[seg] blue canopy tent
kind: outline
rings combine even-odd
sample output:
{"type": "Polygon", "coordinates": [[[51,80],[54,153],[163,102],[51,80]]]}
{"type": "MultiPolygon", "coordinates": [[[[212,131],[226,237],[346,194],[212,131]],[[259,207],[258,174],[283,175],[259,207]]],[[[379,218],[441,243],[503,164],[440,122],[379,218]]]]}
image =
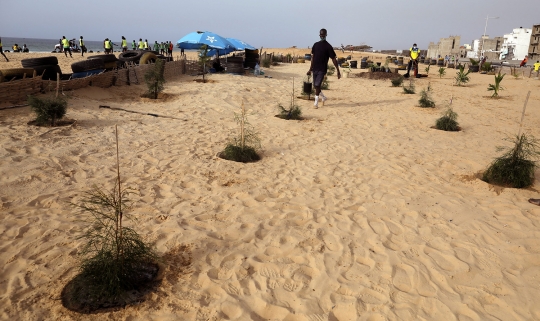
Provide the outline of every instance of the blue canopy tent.
{"type": "Polygon", "coordinates": [[[255,50],[256,48],[240,40],[233,38],[226,38],[226,40],[227,40],[234,46],[235,50],[244,50],[246,49],[251,50],[255,50]]]}
{"type": "Polygon", "coordinates": [[[183,49],[194,49],[199,50],[203,45],[207,45],[209,50],[207,54],[209,57],[216,54],[221,55],[227,54],[235,50],[234,45],[224,38],[214,33],[206,31],[205,32],[197,31],[188,34],[177,41],[177,47],[183,49]]]}

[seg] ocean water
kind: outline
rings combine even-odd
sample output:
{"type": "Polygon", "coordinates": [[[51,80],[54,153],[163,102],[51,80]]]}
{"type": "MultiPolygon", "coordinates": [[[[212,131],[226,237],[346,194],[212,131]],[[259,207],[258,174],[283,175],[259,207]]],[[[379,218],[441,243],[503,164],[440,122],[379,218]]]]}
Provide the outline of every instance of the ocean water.
{"type": "MultiPolygon", "coordinates": [[[[3,50],[12,50],[12,46],[17,43],[21,48],[25,43],[31,52],[49,52],[54,51],[55,45],[59,43],[59,39],[44,39],[28,38],[24,38],[2,37],[3,50]]],[[[91,50],[95,52],[99,51],[103,52],[103,41],[91,41],[83,39],[89,52],[91,50]]],[[[119,45],[114,47],[114,51],[121,51],[120,45],[121,43],[121,38],[117,39],[112,40],[114,44],[119,45]]],[[[131,49],[131,45],[132,44],[128,43],[128,49],[131,49]]],[[[76,39],[76,43],[78,46],[78,39],[76,39]]]]}

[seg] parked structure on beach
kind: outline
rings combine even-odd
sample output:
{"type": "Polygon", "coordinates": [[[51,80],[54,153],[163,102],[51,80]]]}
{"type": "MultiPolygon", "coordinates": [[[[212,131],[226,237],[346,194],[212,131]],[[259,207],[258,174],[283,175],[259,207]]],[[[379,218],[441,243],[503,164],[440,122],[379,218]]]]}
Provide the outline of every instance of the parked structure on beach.
{"type": "Polygon", "coordinates": [[[503,43],[501,47],[499,58],[501,60],[522,60],[528,55],[529,45],[531,41],[531,35],[532,29],[531,29],[521,27],[513,29],[512,33],[506,34],[503,37],[503,43]]]}

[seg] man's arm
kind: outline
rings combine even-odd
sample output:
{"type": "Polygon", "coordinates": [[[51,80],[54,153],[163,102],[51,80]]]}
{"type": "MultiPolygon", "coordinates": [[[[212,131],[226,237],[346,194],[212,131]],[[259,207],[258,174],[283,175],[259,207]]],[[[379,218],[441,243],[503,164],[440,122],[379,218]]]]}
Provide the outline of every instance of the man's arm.
{"type": "Polygon", "coordinates": [[[337,76],[339,80],[341,78],[341,74],[339,68],[338,63],[335,57],[334,58],[333,56],[332,61],[337,71],[337,76]]]}

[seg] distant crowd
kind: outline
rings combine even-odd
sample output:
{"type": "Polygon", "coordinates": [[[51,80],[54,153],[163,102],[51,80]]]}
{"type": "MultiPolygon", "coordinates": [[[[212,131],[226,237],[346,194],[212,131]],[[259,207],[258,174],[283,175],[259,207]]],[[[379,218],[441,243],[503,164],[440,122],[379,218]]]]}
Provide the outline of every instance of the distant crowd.
{"type": "MultiPolygon", "coordinates": [[[[159,43],[155,41],[150,48],[147,38],[143,41],[141,37],[137,43],[134,39],[131,43],[131,50],[153,50],[167,57],[172,57],[174,46],[171,41],[167,41],[159,43]]],[[[55,46],[54,51],[65,53],[66,57],[68,53],[72,58],[72,52],[80,52],[82,56],[88,51],[85,45],[83,36],[80,36],[78,43],[77,43],[75,38],[68,40],[63,36],[55,46]]],[[[119,46],[122,48],[122,52],[128,51],[128,42],[123,35],[120,44],[113,43],[109,38],[105,38],[103,42],[103,47],[105,54],[112,54],[115,46],[119,46]]],[[[181,55],[184,55],[184,49],[181,49],[181,55]]]]}

